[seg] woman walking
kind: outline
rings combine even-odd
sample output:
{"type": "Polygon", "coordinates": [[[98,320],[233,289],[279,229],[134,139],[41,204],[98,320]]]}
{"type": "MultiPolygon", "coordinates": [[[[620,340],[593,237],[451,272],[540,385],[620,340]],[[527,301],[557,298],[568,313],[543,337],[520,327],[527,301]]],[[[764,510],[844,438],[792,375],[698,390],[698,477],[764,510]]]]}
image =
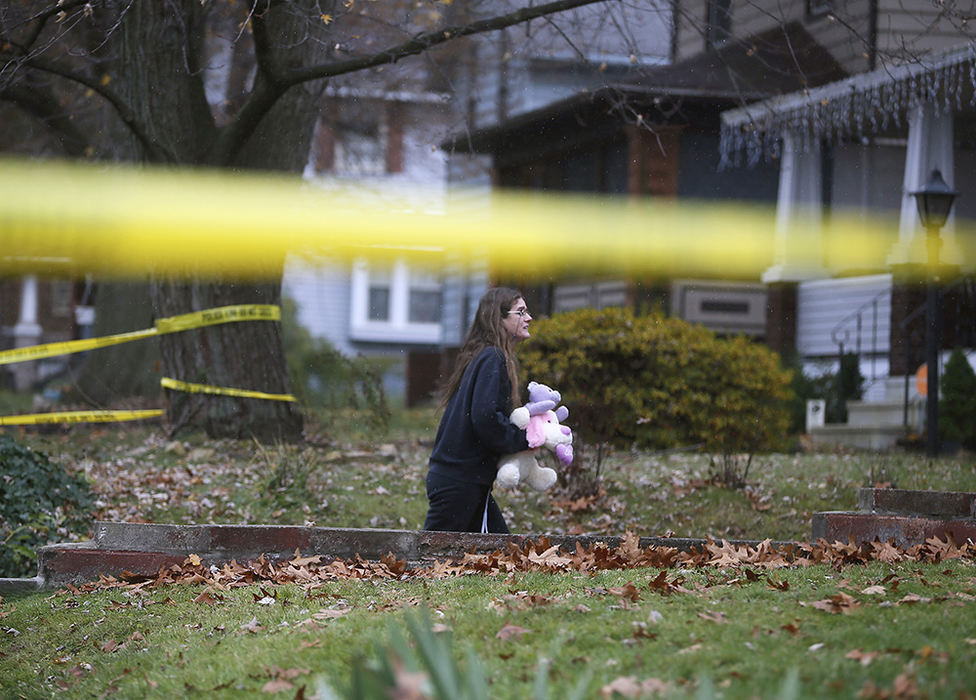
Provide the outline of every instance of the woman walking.
{"type": "Polygon", "coordinates": [[[529,337],[529,324],[532,318],[520,293],[516,290],[498,287],[490,289],[483,295],[458,357],[457,364],[444,390],[442,401],[444,410],[430,458],[426,485],[429,507],[424,526],[424,530],[505,533],[509,531],[501,512],[491,494],[500,455],[528,450],[525,432],[511,423],[508,417],[518,401],[516,345],[529,337]]]}

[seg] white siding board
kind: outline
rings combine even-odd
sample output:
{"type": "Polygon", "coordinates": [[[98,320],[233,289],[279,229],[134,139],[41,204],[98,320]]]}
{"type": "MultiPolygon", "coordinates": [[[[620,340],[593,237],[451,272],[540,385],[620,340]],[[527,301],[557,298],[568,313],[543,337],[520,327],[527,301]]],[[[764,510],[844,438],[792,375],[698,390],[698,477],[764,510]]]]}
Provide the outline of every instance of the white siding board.
{"type": "MultiPolygon", "coordinates": [[[[797,304],[797,349],[803,357],[824,357],[838,354],[838,347],[831,336],[832,331],[843,319],[877,298],[877,326],[869,305],[864,308],[862,318],[861,354],[872,353],[887,354],[890,347],[891,275],[885,274],[850,278],[811,281],[799,284],[797,304]],[[872,338],[872,327],[876,327],[876,333],[872,338]]],[[[856,351],[855,323],[853,319],[845,327],[849,328],[849,338],[845,345],[845,351],[856,351]]]]}
{"type": "Polygon", "coordinates": [[[283,276],[283,294],[296,302],[299,322],[313,337],[327,340],[338,350],[346,354],[355,354],[349,340],[350,276],[346,266],[322,260],[315,263],[297,260],[289,260],[283,276]]]}

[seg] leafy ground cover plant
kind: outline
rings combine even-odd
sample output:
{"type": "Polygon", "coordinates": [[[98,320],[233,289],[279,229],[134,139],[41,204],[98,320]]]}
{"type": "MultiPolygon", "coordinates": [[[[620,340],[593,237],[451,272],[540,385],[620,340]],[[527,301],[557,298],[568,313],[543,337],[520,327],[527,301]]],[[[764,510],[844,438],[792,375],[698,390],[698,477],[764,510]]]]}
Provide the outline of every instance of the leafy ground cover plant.
{"type": "Polygon", "coordinates": [[[47,543],[68,540],[73,535],[86,534],[90,528],[94,496],[84,476],[67,470],[60,464],[52,461],[43,453],[5,435],[0,435],[0,544],[0,577],[29,577],[36,573],[35,548],[47,543]]]}

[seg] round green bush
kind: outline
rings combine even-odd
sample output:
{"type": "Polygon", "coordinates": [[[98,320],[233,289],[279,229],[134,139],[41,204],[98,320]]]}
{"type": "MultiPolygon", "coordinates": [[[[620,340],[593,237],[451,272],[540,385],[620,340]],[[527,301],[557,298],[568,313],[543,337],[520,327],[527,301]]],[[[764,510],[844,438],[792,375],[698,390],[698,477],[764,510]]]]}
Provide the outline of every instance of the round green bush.
{"type": "Polygon", "coordinates": [[[532,335],[520,352],[523,378],[544,383],[560,391],[570,412],[569,423],[583,443],[663,449],[701,444],[706,450],[726,454],[779,449],[785,440],[789,423],[790,371],[782,368],[779,356],[765,346],[742,337],[720,338],[704,327],[658,314],[639,316],[619,307],[601,310],[582,309],[533,322],[532,335]]]}
{"type": "Polygon", "coordinates": [[[36,548],[45,544],[68,540],[73,535],[85,535],[90,530],[91,516],[95,498],[84,476],[69,473],[62,465],[51,462],[47,456],[17,442],[8,436],[0,435],[0,543],[0,577],[20,577],[33,576],[36,568],[36,548]]]}

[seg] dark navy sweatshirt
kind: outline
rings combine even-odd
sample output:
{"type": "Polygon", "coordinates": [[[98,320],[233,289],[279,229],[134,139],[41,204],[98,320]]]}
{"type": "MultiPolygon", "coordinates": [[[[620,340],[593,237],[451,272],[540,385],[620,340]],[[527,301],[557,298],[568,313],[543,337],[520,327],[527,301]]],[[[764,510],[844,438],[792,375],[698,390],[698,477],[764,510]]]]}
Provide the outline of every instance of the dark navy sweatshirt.
{"type": "Polygon", "coordinates": [[[429,463],[431,472],[456,479],[489,485],[495,480],[499,456],[529,449],[525,432],[510,422],[511,404],[511,388],[506,369],[503,353],[496,347],[486,348],[467,366],[457,390],[447,403],[435,440],[429,463]]]}

